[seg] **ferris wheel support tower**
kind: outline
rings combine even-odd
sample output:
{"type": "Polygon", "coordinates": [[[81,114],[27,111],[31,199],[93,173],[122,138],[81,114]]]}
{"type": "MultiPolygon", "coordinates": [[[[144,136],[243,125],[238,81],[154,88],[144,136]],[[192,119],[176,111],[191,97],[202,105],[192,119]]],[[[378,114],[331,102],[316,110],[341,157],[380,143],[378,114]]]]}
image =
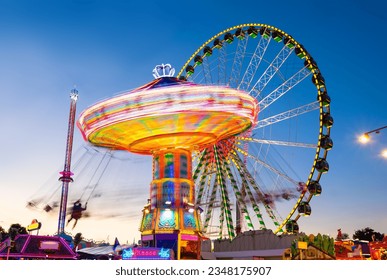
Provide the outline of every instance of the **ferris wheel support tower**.
{"type": "Polygon", "coordinates": [[[78,92],[76,89],[72,89],[70,94],[71,102],[70,107],[70,111],[68,125],[68,129],[65,158],[64,169],[61,173],[60,171],[61,176],[59,179],[62,183],[62,189],[60,207],[59,211],[58,228],[58,235],[64,232],[65,223],[67,207],[68,189],[70,182],[73,182],[71,168],[71,161],[73,141],[74,128],[76,109],[76,104],[78,97],[78,92]]]}

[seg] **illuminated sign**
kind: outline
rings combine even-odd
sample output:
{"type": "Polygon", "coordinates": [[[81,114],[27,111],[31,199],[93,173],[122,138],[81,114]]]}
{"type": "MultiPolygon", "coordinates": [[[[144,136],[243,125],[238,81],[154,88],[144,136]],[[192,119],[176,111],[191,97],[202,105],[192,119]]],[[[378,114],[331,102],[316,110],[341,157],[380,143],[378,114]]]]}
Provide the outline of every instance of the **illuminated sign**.
{"type": "Polygon", "coordinates": [[[308,245],[308,243],[306,242],[298,241],[297,245],[298,249],[307,249],[308,245]]]}
{"type": "Polygon", "coordinates": [[[44,250],[56,251],[59,250],[59,246],[60,246],[59,242],[55,241],[41,241],[39,244],[39,249],[44,250]]]}
{"type": "Polygon", "coordinates": [[[143,240],[141,241],[149,241],[153,240],[153,235],[143,235],[141,239],[143,240]]]}
{"type": "Polygon", "coordinates": [[[184,234],[181,235],[181,240],[193,241],[197,241],[198,240],[198,236],[194,235],[184,234]]]}
{"type": "Polygon", "coordinates": [[[35,219],[33,219],[30,225],[28,225],[26,229],[28,230],[26,231],[30,231],[39,230],[41,227],[41,223],[39,222],[35,219]]]}
{"type": "Polygon", "coordinates": [[[146,247],[148,248],[128,248],[123,250],[122,255],[122,259],[125,260],[168,260],[173,259],[173,252],[171,249],[163,248],[152,248],[146,247]]]}

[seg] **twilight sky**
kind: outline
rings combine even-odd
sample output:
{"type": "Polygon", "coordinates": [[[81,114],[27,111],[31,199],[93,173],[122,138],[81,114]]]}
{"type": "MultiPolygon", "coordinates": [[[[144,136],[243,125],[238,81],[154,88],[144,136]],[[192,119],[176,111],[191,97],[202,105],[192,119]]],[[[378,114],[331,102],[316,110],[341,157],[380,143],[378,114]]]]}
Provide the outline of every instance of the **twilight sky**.
{"type": "MultiPolygon", "coordinates": [[[[90,105],[122,91],[135,88],[152,80],[152,70],[156,64],[169,63],[178,71],[195,50],[211,37],[224,29],[243,23],[264,23],[275,26],[290,34],[305,47],[317,62],[322,73],[331,99],[331,113],[335,122],[331,131],[334,147],[328,156],[330,171],[322,177],[323,192],[319,198],[311,200],[313,212],[310,217],[302,219],[301,230],[307,233],[323,233],[335,236],[338,228],[351,235],[358,229],[368,227],[387,234],[387,160],[380,157],[379,152],[387,146],[387,129],[373,136],[371,145],[363,146],[357,143],[357,136],[364,132],[387,125],[387,95],[385,91],[385,67],[387,60],[385,53],[387,21],[386,17],[387,3],[378,0],[362,1],[328,1],[303,0],[295,2],[277,0],[264,2],[249,0],[240,2],[230,1],[120,1],[84,0],[62,1],[12,1],[0,0],[0,94],[1,100],[0,123],[1,134],[0,143],[0,225],[7,229],[12,222],[27,226],[34,217],[43,223],[41,234],[53,234],[57,228],[57,214],[49,215],[42,211],[33,211],[25,207],[27,201],[38,196],[46,196],[58,186],[58,173],[63,167],[70,99],[69,92],[75,85],[79,92],[77,115],[90,105]]],[[[98,215],[80,221],[72,233],[82,232],[86,238],[114,241],[115,236],[122,242],[139,238],[138,230],[142,206],[146,202],[151,173],[150,159],[131,155],[125,161],[118,159],[118,166],[113,172],[125,173],[133,188],[129,194],[122,195],[120,187],[123,183],[111,172],[116,181],[111,180],[111,201],[105,205],[93,206],[98,215]],[[127,199],[128,217],[117,217],[114,213],[114,198],[127,199]]],[[[84,143],[77,127],[74,136],[74,163],[84,143]]]]}

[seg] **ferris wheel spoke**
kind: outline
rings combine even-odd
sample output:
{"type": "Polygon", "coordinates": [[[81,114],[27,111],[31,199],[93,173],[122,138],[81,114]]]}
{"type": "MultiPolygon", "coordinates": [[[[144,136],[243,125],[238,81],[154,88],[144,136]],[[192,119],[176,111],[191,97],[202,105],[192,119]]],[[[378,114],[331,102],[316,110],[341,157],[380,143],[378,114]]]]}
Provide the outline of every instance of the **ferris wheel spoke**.
{"type": "Polygon", "coordinates": [[[241,35],[236,37],[239,38],[237,48],[235,54],[230,76],[228,85],[233,88],[237,88],[238,86],[239,81],[242,67],[243,60],[245,56],[246,48],[248,40],[248,37],[243,33],[241,33],[241,35]]]}
{"type": "Polygon", "coordinates": [[[213,217],[214,208],[216,208],[218,185],[216,178],[213,178],[216,173],[211,163],[211,151],[208,149],[206,149],[202,152],[200,160],[195,170],[195,174],[193,177],[196,182],[198,179],[198,188],[196,201],[197,205],[204,207],[205,211],[205,215],[203,225],[203,231],[207,232],[211,221],[213,217]],[[207,193],[205,196],[205,189],[207,193]]]}
{"type": "Polygon", "coordinates": [[[219,47],[218,62],[218,70],[217,68],[218,74],[218,79],[217,84],[222,85],[226,85],[226,63],[227,47],[225,44],[223,47],[219,47]]]}
{"type": "Polygon", "coordinates": [[[261,76],[250,91],[250,95],[257,98],[262,91],[270,81],[273,77],[280,69],[281,67],[293,51],[294,47],[289,47],[285,44],[281,50],[261,76]]]}
{"type": "Polygon", "coordinates": [[[291,77],[287,80],[285,81],[278,87],[273,91],[263,98],[261,100],[259,103],[260,113],[263,111],[282,96],[285,94],[302,81],[307,77],[311,75],[312,72],[308,69],[308,68],[304,67],[301,69],[291,77]]]}
{"type": "Polygon", "coordinates": [[[218,238],[221,239],[223,238],[223,234],[224,218],[224,206],[225,205],[221,204],[221,209],[219,219],[219,229],[218,238]]]}
{"type": "Polygon", "coordinates": [[[206,55],[203,59],[203,63],[202,64],[203,68],[204,80],[204,84],[210,85],[208,84],[213,84],[211,72],[209,64],[207,57],[206,55]]]}
{"type": "MultiPolygon", "coordinates": [[[[239,163],[243,173],[245,174],[248,179],[249,182],[253,188],[256,192],[261,202],[263,202],[266,212],[273,222],[277,229],[280,225],[280,223],[274,213],[271,207],[268,203],[264,203],[265,201],[265,197],[263,192],[262,192],[260,187],[259,187],[254,179],[243,163],[239,156],[235,153],[232,154],[232,155],[235,161],[239,163]]],[[[282,232],[282,228],[280,231],[282,232]]]]}
{"type": "Polygon", "coordinates": [[[245,73],[239,86],[238,85],[238,89],[243,90],[248,90],[253,79],[260,65],[269,44],[271,40],[271,37],[260,37],[260,39],[248,65],[245,73]]]}
{"type": "Polygon", "coordinates": [[[215,179],[213,183],[211,183],[211,177],[209,177],[207,182],[208,184],[208,191],[211,192],[211,193],[208,204],[206,208],[207,210],[205,216],[203,228],[204,228],[204,231],[207,231],[209,225],[211,220],[215,202],[216,202],[216,198],[217,190],[218,189],[217,184],[218,184],[216,180],[215,179]]]}
{"type": "Polygon", "coordinates": [[[242,195],[241,190],[239,190],[237,183],[230,168],[230,163],[228,159],[226,159],[225,155],[221,153],[221,149],[220,152],[220,157],[223,163],[222,166],[223,171],[226,173],[229,179],[238,203],[236,205],[240,207],[240,210],[243,214],[249,230],[254,230],[254,227],[248,212],[247,209],[245,202],[242,195]]]}
{"type": "MultiPolygon", "coordinates": [[[[297,142],[282,141],[276,140],[258,139],[256,138],[239,136],[235,139],[247,142],[252,142],[261,144],[274,145],[285,146],[292,147],[311,148],[316,149],[318,146],[316,144],[312,144],[297,142]]],[[[252,136],[254,137],[254,133],[252,136]]]]}
{"type": "Polygon", "coordinates": [[[247,176],[245,174],[242,169],[242,168],[238,162],[231,156],[230,159],[233,161],[234,165],[237,169],[240,177],[242,181],[242,185],[243,189],[247,192],[247,196],[260,225],[260,229],[266,229],[266,226],[264,221],[260,210],[258,204],[255,199],[254,195],[253,195],[249,185],[247,176]]]}
{"type": "Polygon", "coordinates": [[[202,201],[204,192],[206,185],[206,181],[211,179],[211,174],[209,177],[206,171],[210,170],[209,169],[209,167],[207,163],[203,169],[204,172],[202,174],[199,180],[197,195],[196,199],[197,203],[197,204],[201,205],[203,203],[202,201]]]}
{"type": "Polygon", "coordinates": [[[314,102],[295,108],[267,118],[261,120],[257,122],[257,123],[253,130],[254,131],[256,130],[285,120],[296,117],[303,114],[313,111],[318,110],[320,107],[319,101],[314,101],[314,102]]]}
{"type": "Polygon", "coordinates": [[[199,158],[196,166],[193,173],[193,180],[196,180],[202,170],[202,167],[204,163],[207,163],[206,158],[207,160],[207,154],[208,152],[206,148],[199,156],[199,158]]]}
{"type": "Polygon", "coordinates": [[[223,214],[224,212],[229,237],[233,238],[235,237],[235,233],[231,211],[231,207],[229,199],[229,196],[225,181],[224,174],[222,171],[221,164],[217,147],[214,144],[213,149],[214,147],[214,153],[217,172],[217,178],[220,189],[221,197],[221,210],[223,214]]]}
{"type": "Polygon", "coordinates": [[[208,200],[203,200],[204,196],[199,194],[196,202],[198,206],[202,207],[204,212],[203,227],[203,231],[206,232],[210,223],[211,219],[213,216],[215,206],[217,191],[218,190],[217,181],[213,179],[213,174],[207,171],[213,167],[207,164],[207,169],[203,170],[203,174],[200,179],[199,183],[200,187],[200,192],[204,194],[205,191],[205,196],[208,200]]]}
{"type": "Polygon", "coordinates": [[[250,158],[275,174],[280,176],[285,179],[296,187],[297,186],[299,182],[290,177],[284,173],[275,168],[267,163],[256,157],[250,154],[246,153],[247,152],[243,150],[238,147],[235,147],[235,151],[236,150],[245,156],[249,157],[250,158]]]}

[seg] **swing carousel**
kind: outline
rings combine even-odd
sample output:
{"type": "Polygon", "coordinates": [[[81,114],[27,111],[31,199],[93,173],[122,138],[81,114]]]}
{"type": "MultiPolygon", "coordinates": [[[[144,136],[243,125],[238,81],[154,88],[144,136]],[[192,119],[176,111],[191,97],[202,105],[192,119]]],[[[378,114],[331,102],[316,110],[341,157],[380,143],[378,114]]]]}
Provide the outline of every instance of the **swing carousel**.
{"type": "Polygon", "coordinates": [[[174,70],[169,64],[156,66],[153,73],[155,80],[141,87],[93,105],[81,113],[77,124],[85,140],[95,146],[118,150],[123,150],[144,155],[153,155],[153,179],[150,184],[150,197],[144,207],[140,229],[142,244],[151,247],[172,249],[177,259],[199,259],[202,236],[202,228],[200,219],[201,208],[195,202],[195,186],[192,176],[192,154],[219,141],[244,132],[256,123],[258,114],[257,100],[242,91],[223,86],[204,86],[174,78],[174,70]]]}

